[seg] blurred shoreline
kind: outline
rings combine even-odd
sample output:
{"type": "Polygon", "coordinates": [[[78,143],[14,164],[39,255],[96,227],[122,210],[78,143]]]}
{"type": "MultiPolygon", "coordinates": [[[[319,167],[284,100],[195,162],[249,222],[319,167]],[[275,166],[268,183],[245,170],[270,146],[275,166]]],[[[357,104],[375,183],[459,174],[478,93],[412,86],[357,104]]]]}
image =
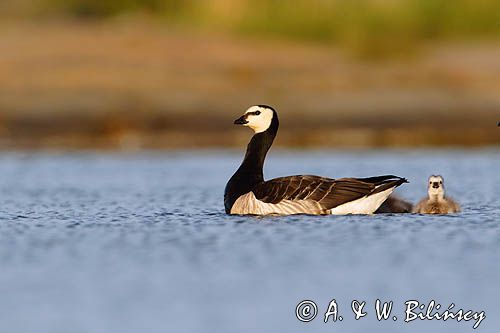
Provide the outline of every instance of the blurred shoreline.
{"type": "Polygon", "coordinates": [[[475,42],[432,42],[407,56],[375,61],[360,60],[337,48],[321,44],[248,38],[215,33],[188,32],[138,21],[133,24],[117,22],[86,23],[66,21],[8,22],[0,23],[0,149],[159,149],[237,147],[247,142],[251,132],[231,124],[251,104],[268,104],[277,107],[282,124],[276,144],[282,147],[376,147],[463,146],[500,145],[500,131],[496,124],[500,119],[500,43],[491,40],[475,42]]]}

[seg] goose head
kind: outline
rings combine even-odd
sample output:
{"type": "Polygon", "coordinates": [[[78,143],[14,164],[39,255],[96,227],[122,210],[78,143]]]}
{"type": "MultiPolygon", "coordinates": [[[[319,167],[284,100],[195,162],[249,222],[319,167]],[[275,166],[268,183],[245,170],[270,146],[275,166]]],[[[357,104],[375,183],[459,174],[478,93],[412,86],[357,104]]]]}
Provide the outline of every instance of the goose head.
{"type": "Polygon", "coordinates": [[[248,108],[244,114],[239,118],[234,121],[234,124],[241,125],[249,127],[256,133],[261,133],[269,129],[273,123],[273,119],[276,124],[277,122],[277,114],[275,110],[271,107],[266,105],[255,105],[248,108]]]}
{"type": "Polygon", "coordinates": [[[442,176],[438,175],[432,175],[429,177],[428,184],[428,193],[430,197],[437,197],[441,198],[444,197],[444,180],[442,176]]]}

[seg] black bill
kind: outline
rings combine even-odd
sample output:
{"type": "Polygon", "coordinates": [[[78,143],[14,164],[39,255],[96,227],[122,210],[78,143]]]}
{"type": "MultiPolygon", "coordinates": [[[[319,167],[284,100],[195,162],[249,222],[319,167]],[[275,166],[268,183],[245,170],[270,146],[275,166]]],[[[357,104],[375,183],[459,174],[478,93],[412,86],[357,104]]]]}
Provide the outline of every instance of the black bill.
{"type": "Polygon", "coordinates": [[[241,125],[247,124],[249,122],[246,119],[246,115],[244,115],[234,121],[234,124],[241,125]]]}

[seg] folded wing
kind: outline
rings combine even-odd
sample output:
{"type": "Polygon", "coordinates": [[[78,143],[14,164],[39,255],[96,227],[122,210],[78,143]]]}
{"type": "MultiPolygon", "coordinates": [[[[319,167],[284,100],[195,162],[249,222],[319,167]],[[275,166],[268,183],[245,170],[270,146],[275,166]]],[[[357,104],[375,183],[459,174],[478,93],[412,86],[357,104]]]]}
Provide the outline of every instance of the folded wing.
{"type": "Polygon", "coordinates": [[[326,213],[330,210],[343,204],[367,197],[375,194],[395,187],[405,182],[406,179],[391,175],[367,178],[350,178],[332,179],[323,177],[307,175],[292,176],[277,178],[258,184],[252,191],[256,199],[264,203],[277,205],[283,202],[289,204],[295,202],[312,202],[326,213]]]}

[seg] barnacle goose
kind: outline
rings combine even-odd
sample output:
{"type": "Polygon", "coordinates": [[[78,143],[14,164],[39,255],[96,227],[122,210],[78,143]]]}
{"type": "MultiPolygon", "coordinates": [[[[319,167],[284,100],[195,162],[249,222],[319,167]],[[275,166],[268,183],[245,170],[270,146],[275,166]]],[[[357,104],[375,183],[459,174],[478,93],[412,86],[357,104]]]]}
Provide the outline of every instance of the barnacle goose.
{"type": "Polygon", "coordinates": [[[334,214],[372,214],[387,198],[397,186],[407,182],[406,179],[391,175],[366,178],[348,178],[332,179],[323,177],[307,175],[297,175],[264,181],[263,172],[263,167],[266,155],[272,144],[278,130],[279,124],[277,113],[272,107],[264,105],[257,105],[249,108],[244,115],[234,121],[234,124],[250,127],[255,133],[250,141],[242,164],[226,185],[224,197],[225,210],[227,214],[250,215],[276,215],[309,214],[319,215],[334,214]]]}
{"type": "Polygon", "coordinates": [[[430,175],[428,182],[428,197],[423,199],[415,206],[413,211],[414,213],[429,214],[440,214],[455,213],[460,212],[461,209],[459,204],[452,199],[445,196],[444,184],[444,180],[442,176],[438,175],[430,175]]]}

